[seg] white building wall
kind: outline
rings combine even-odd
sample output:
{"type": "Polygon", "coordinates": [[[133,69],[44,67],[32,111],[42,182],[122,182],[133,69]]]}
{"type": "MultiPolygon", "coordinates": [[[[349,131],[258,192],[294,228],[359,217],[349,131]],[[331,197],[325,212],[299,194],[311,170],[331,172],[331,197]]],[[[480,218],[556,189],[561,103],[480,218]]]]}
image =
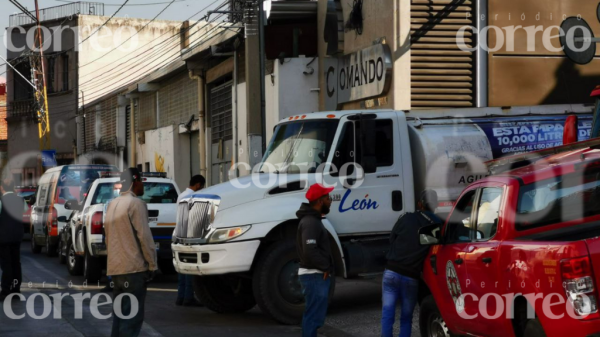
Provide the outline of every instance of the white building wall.
{"type": "MultiPolygon", "coordinates": [[[[272,138],[274,126],[282,119],[292,116],[306,114],[318,111],[318,103],[319,95],[318,91],[310,91],[318,87],[318,60],[316,59],[307,67],[313,58],[287,58],[282,65],[276,60],[273,75],[267,75],[265,79],[266,121],[266,128],[267,146],[272,138]]],[[[249,163],[248,150],[247,119],[246,92],[246,83],[238,84],[237,127],[238,151],[238,163],[249,163]]],[[[250,171],[246,169],[244,165],[239,165],[239,176],[249,175],[250,171]]],[[[236,118],[234,114],[234,124],[236,118]]]]}

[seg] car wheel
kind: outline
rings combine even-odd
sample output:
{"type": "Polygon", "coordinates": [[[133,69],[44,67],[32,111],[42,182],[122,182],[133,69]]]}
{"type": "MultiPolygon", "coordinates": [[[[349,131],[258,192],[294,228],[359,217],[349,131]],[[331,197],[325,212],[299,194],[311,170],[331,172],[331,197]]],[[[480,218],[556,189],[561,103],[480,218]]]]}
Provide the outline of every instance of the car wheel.
{"type": "Polygon", "coordinates": [[[31,235],[31,239],[30,244],[31,250],[33,254],[40,254],[42,249],[42,246],[36,244],[35,241],[35,236],[33,235],[33,231],[34,230],[30,229],[31,235]]]}
{"type": "Polygon", "coordinates": [[[71,240],[69,243],[67,253],[67,267],[70,275],[77,276],[82,275],[83,271],[83,260],[81,256],[79,256],[75,253],[75,249],[71,240]]]}
{"type": "Polygon", "coordinates": [[[61,264],[65,264],[67,259],[67,255],[66,248],[64,242],[61,237],[58,247],[58,251],[59,263],[61,264]]]}
{"type": "Polygon", "coordinates": [[[211,310],[220,313],[239,313],[247,311],[253,308],[256,304],[252,292],[251,279],[238,276],[227,275],[217,276],[195,276],[193,284],[195,293],[201,303],[211,310]]]}
{"type": "Polygon", "coordinates": [[[433,296],[430,295],[421,302],[420,308],[419,323],[421,335],[423,337],[450,337],[454,336],[449,330],[438,309],[433,296]]]}
{"type": "Polygon", "coordinates": [[[531,320],[529,320],[526,325],[523,336],[532,337],[546,337],[545,331],[544,331],[543,327],[537,318],[531,320]]]}
{"type": "Polygon", "coordinates": [[[57,255],[57,246],[55,245],[50,244],[50,236],[46,236],[46,242],[45,246],[46,250],[46,255],[49,257],[53,257],[57,255]]]}
{"type": "Polygon", "coordinates": [[[83,268],[83,272],[85,279],[89,282],[95,282],[99,281],[102,276],[102,268],[100,258],[93,257],[86,248],[84,259],[83,268]]]}

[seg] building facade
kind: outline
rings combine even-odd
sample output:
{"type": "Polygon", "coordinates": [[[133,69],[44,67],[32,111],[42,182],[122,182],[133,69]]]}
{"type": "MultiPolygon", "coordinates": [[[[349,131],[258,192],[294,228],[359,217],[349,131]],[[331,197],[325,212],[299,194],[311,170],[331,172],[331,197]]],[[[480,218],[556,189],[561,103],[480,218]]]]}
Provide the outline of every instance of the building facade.
{"type": "MultiPolygon", "coordinates": [[[[86,104],[127,86],[133,80],[138,79],[170,62],[179,54],[173,47],[178,46],[181,22],[123,18],[111,18],[100,15],[81,15],[75,6],[68,5],[57,17],[42,21],[44,48],[44,66],[46,70],[46,85],[48,94],[51,140],[51,149],[56,150],[57,165],[79,162],[119,163],[119,151],[125,147],[115,139],[118,122],[111,110],[116,108],[116,101],[104,102],[92,110],[84,108],[86,104]],[[118,159],[110,160],[111,155],[118,159]]],[[[11,69],[7,74],[8,131],[10,136],[8,147],[11,168],[16,177],[40,177],[42,169],[38,162],[39,151],[37,118],[33,102],[33,88],[11,69]]],[[[22,74],[29,79],[31,73],[30,56],[39,57],[39,53],[31,51],[33,45],[28,39],[35,27],[30,22],[20,26],[13,25],[6,30],[12,46],[7,53],[8,60],[22,74]]],[[[11,18],[11,24],[22,23],[11,18]]],[[[78,3],[77,6],[83,6],[87,3],[78,3]]]]}

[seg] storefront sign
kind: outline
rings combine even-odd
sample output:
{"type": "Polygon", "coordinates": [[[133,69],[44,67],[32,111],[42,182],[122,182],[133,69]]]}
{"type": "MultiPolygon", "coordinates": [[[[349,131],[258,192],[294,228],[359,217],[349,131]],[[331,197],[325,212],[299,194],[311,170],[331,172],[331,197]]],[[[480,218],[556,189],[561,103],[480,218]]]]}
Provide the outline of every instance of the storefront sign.
{"type": "Polygon", "coordinates": [[[383,44],[378,44],[337,59],[325,59],[325,66],[326,90],[326,110],[336,110],[339,104],[380,96],[387,93],[391,84],[392,74],[392,65],[391,54],[388,46],[383,44]]]}

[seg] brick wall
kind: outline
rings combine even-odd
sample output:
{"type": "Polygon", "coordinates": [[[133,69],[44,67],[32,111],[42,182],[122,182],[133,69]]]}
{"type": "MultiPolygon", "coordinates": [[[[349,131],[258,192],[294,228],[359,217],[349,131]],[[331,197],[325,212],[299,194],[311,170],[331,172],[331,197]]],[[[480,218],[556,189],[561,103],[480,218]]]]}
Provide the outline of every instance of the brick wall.
{"type": "Polygon", "coordinates": [[[178,125],[182,123],[187,123],[192,115],[197,115],[198,105],[198,81],[190,79],[187,71],[185,71],[166,81],[161,83],[161,87],[159,91],[159,103],[160,111],[158,128],[172,125],[178,125]]]}

